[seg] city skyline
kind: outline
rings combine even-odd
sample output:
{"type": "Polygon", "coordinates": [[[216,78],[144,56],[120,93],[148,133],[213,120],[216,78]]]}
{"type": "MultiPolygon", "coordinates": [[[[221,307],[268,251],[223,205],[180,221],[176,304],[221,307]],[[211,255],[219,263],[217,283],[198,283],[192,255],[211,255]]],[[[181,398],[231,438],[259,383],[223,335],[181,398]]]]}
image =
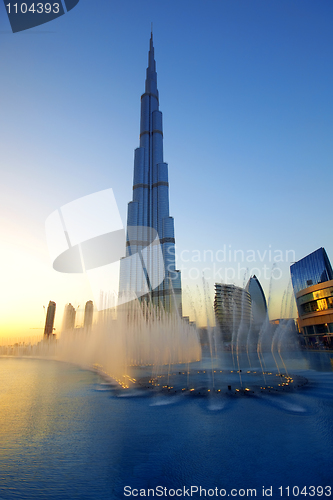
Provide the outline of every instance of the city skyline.
{"type": "MultiPolygon", "coordinates": [[[[82,304],[92,297],[89,285],[83,276],[63,275],[52,270],[45,241],[44,223],[49,214],[62,205],[83,196],[112,186],[125,226],[127,201],[131,199],[133,148],[137,143],[139,116],[138,97],[141,93],[150,25],[152,19],[164,122],[165,152],[169,164],[171,213],[177,221],[177,269],[181,270],[185,294],[184,313],[194,319],[190,302],[195,301],[199,313],[205,308],[197,295],[197,287],[202,287],[202,272],[207,277],[212,305],[215,282],[223,281],[242,286],[254,269],[267,267],[267,279],[258,276],[269,300],[271,266],[281,269],[281,279],[273,281],[271,307],[278,318],[282,296],[290,281],[288,251],[292,251],[296,261],[320,247],[324,246],[330,259],[333,254],[333,238],[325,219],[304,206],[308,199],[319,196],[332,180],[331,116],[332,38],[331,26],[332,6],[327,0],[315,5],[309,1],[268,2],[255,1],[234,3],[166,2],[157,5],[152,2],[109,5],[106,1],[99,10],[91,10],[83,1],[70,13],[46,26],[13,35],[5,15],[1,15],[0,25],[4,74],[1,84],[1,165],[3,180],[1,189],[2,255],[1,337],[26,336],[45,323],[44,307],[52,299],[62,311],[65,303],[82,304]],[[222,261],[224,250],[239,251],[236,259],[222,261]],[[18,302],[22,314],[18,319],[15,314],[18,302]],[[230,270],[226,279],[225,268],[235,269],[235,277],[230,270]],[[255,260],[245,260],[253,251],[255,260]],[[276,254],[283,259],[274,263],[276,254]]],[[[56,333],[60,328],[60,321],[56,316],[56,333]]]]}

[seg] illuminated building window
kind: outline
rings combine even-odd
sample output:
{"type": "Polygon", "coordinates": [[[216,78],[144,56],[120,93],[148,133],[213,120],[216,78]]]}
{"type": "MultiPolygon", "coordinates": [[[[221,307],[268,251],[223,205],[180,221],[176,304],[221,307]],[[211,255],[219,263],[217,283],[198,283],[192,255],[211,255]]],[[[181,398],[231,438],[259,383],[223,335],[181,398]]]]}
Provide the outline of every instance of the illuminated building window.
{"type": "Polygon", "coordinates": [[[328,306],[327,305],[327,301],[326,299],[322,299],[317,301],[318,310],[322,311],[323,310],[327,310],[328,306]]]}

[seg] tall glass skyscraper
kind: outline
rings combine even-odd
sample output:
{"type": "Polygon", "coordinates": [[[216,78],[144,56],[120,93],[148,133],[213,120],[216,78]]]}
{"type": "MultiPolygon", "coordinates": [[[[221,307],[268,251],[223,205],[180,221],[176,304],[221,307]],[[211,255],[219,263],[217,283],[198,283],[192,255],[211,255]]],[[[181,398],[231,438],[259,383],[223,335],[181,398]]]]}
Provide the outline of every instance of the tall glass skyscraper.
{"type": "Polygon", "coordinates": [[[154,305],[162,307],[169,312],[177,310],[181,313],[181,274],[175,267],[175,247],[174,220],[169,214],[169,197],[168,164],[163,161],[163,141],[162,114],[159,110],[159,95],[157,87],[157,77],[152,34],[151,35],[145,86],[145,91],[141,98],[140,146],[135,150],[134,162],[133,199],[128,205],[126,256],[121,262],[120,289],[121,293],[129,292],[137,296],[151,301],[154,305]]]}

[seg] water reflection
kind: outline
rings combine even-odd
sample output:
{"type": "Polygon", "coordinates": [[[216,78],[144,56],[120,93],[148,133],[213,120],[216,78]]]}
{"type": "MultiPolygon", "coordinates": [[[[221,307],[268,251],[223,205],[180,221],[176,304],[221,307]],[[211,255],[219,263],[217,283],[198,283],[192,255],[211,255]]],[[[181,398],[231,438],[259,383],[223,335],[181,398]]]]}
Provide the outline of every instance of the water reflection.
{"type": "Polygon", "coordinates": [[[108,500],[124,498],[124,486],[129,485],[133,488],[152,488],[159,485],[174,488],[195,484],[208,488],[256,488],[261,492],[263,479],[275,488],[292,484],[315,485],[331,484],[330,467],[322,467],[323,463],[333,463],[333,379],[330,353],[310,353],[306,356],[307,370],[302,366],[300,372],[314,382],[305,390],[272,399],[258,398],[243,398],[227,400],[176,398],[171,405],[160,404],[161,398],[117,398],[111,390],[95,390],[106,386],[97,374],[82,370],[73,365],[47,360],[0,358],[1,444],[0,467],[2,479],[0,490],[0,498],[6,500],[18,499],[49,500],[67,499],[108,500]]]}

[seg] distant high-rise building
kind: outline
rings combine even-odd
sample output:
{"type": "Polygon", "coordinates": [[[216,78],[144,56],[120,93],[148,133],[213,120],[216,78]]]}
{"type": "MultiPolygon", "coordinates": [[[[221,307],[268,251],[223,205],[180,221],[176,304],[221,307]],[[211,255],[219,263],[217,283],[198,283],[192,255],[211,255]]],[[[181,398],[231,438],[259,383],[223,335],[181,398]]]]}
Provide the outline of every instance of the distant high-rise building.
{"type": "Polygon", "coordinates": [[[49,336],[53,335],[54,323],[56,307],[56,303],[52,301],[49,301],[49,305],[48,305],[46,318],[44,332],[44,336],[50,337],[49,336]]]}
{"type": "Polygon", "coordinates": [[[150,300],[155,305],[163,308],[168,311],[178,310],[182,314],[181,287],[181,274],[175,267],[175,247],[174,220],[169,214],[169,197],[168,164],[163,161],[163,143],[162,114],[159,110],[159,95],[157,87],[156,65],[154,57],[153,37],[151,33],[147,72],[146,74],[145,91],[141,98],[140,146],[135,151],[133,189],[133,199],[128,205],[126,257],[121,260],[120,293],[124,293],[128,290],[140,297],[150,300]],[[142,250],[148,247],[153,240],[146,228],[152,228],[158,235],[161,252],[152,246],[143,259],[142,250]],[[165,276],[161,282],[156,279],[164,266],[165,276]],[[138,259],[129,259],[133,255],[138,255],[138,259]]]}
{"type": "Polygon", "coordinates": [[[76,312],[75,308],[73,307],[71,303],[67,304],[66,304],[64,312],[63,325],[63,330],[73,330],[75,326],[76,312]]]}
{"type": "Polygon", "coordinates": [[[333,270],[325,249],[321,247],[305,257],[291,265],[290,270],[293,288],[295,294],[304,289],[310,286],[316,285],[333,279],[333,270]]]}
{"type": "Polygon", "coordinates": [[[265,295],[258,279],[254,274],[249,280],[245,288],[246,291],[250,294],[253,323],[253,329],[258,332],[266,319],[267,315],[267,305],[265,295]]]}
{"type": "Polygon", "coordinates": [[[299,329],[303,335],[306,345],[310,346],[325,347],[333,347],[333,271],[324,247],[319,249],[293,264],[290,269],[298,313],[298,323],[299,329]]]}
{"type": "Polygon", "coordinates": [[[87,301],[85,305],[84,320],[84,328],[88,330],[91,329],[93,321],[93,315],[94,309],[93,302],[91,301],[87,301]]]}
{"type": "Polygon", "coordinates": [[[214,310],[215,312],[216,322],[220,329],[222,342],[230,342],[232,338],[240,329],[243,331],[248,332],[252,322],[251,303],[251,298],[249,292],[235,285],[215,283],[215,289],[214,310]]]}

